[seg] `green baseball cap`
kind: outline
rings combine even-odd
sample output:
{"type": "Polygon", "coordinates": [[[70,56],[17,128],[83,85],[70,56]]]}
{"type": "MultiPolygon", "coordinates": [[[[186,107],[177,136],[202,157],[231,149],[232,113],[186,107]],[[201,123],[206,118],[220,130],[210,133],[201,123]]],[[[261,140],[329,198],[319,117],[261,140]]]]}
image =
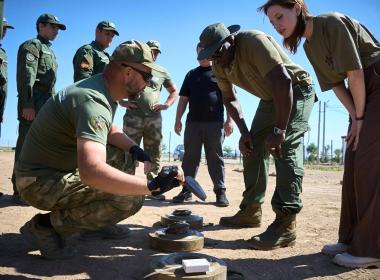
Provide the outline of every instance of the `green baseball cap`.
{"type": "Polygon", "coordinates": [[[115,35],[119,36],[119,34],[114,23],[113,22],[104,20],[104,21],[99,22],[97,26],[98,29],[105,30],[109,30],[114,32],[115,34],[115,35]]]}
{"type": "Polygon", "coordinates": [[[236,34],[240,29],[240,25],[232,25],[227,27],[222,23],[217,23],[208,26],[203,30],[200,36],[200,44],[203,49],[199,52],[198,56],[198,60],[207,59],[211,57],[220,47],[225,39],[231,35],[236,34]]]}
{"type": "Polygon", "coordinates": [[[146,43],[135,40],[130,40],[120,44],[113,52],[110,58],[111,61],[121,61],[126,62],[137,63],[142,64],[150,68],[155,71],[162,73],[166,72],[165,68],[158,65],[154,62],[152,51],[150,47],[146,43]]]}
{"type": "Polygon", "coordinates": [[[15,29],[14,28],[14,27],[10,25],[6,19],[7,18],[3,18],[3,28],[15,29]]]}
{"type": "Polygon", "coordinates": [[[147,43],[148,46],[153,50],[158,50],[159,52],[160,54],[161,52],[160,47],[160,43],[158,41],[154,40],[149,40],[147,43]]]}
{"type": "Polygon", "coordinates": [[[38,25],[40,23],[50,23],[58,25],[60,30],[66,30],[66,26],[60,22],[58,18],[51,14],[45,13],[41,15],[40,15],[38,19],[37,20],[36,24],[38,25]]]}

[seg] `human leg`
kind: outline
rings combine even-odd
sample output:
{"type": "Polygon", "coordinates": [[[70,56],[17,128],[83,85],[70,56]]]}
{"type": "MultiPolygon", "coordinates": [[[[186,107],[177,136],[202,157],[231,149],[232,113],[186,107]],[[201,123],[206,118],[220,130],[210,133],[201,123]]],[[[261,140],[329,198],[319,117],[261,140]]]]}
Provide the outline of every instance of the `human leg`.
{"type": "Polygon", "coordinates": [[[11,179],[13,187],[13,195],[15,199],[19,199],[19,194],[16,186],[15,167],[15,166],[17,162],[24,142],[26,136],[32,123],[31,121],[26,121],[28,120],[21,119],[19,122],[18,132],[18,136],[16,145],[14,161],[14,165],[11,179]]]}
{"type": "Polygon", "coordinates": [[[264,143],[267,136],[273,128],[274,118],[274,107],[273,102],[265,101],[260,101],[258,108],[251,126],[250,134],[252,138],[253,146],[253,151],[249,157],[244,157],[243,159],[245,190],[243,193],[243,198],[240,204],[240,210],[234,215],[230,217],[222,217],[219,223],[225,226],[240,227],[260,227],[262,214],[261,205],[264,201],[264,200],[268,177],[269,163],[269,153],[265,151],[264,143]]]}
{"type": "MultiPolygon", "coordinates": [[[[195,178],[198,170],[201,158],[202,142],[202,134],[201,123],[195,122],[187,122],[184,133],[184,146],[185,150],[182,163],[182,168],[184,172],[185,176],[190,176],[195,178]]],[[[183,188],[181,192],[177,196],[173,197],[173,202],[177,203],[181,203],[185,201],[191,200],[192,196],[189,190],[183,188]]]]}
{"type": "MultiPolygon", "coordinates": [[[[144,126],[144,118],[143,118],[132,113],[128,111],[124,114],[123,121],[123,132],[130,138],[138,145],[140,145],[142,139],[144,126]]],[[[125,165],[122,170],[123,170],[129,174],[134,175],[135,173],[135,164],[132,159],[131,155],[127,152],[125,154],[125,165]]]]}
{"type": "Polygon", "coordinates": [[[226,190],[224,182],[225,177],[224,162],[223,156],[222,145],[224,141],[224,137],[223,122],[208,122],[203,124],[204,126],[204,146],[208,169],[209,174],[213,182],[214,188],[214,192],[216,195],[216,205],[221,207],[225,207],[229,205],[229,202],[225,194],[226,190]]]}
{"type": "Polygon", "coordinates": [[[249,242],[253,248],[261,250],[268,250],[293,245],[296,238],[296,215],[302,208],[302,202],[300,196],[302,189],[302,181],[304,173],[303,164],[303,136],[308,128],[308,122],[315,99],[315,95],[313,86],[304,86],[302,87],[297,87],[293,89],[293,105],[287,129],[285,140],[281,145],[282,153],[281,157],[275,159],[276,175],[276,187],[272,199],[272,208],[276,214],[276,218],[266,231],[261,234],[252,237],[249,242]]]}

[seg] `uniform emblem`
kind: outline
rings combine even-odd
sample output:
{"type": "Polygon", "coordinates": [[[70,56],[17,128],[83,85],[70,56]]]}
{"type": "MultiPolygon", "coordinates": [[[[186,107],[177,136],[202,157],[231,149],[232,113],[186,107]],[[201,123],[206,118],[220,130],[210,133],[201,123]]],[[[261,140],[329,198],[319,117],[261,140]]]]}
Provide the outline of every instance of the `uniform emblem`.
{"type": "Polygon", "coordinates": [[[100,116],[95,116],[97,117],[92,117],[90,121],[91,122],[91,126],[93,127],[95,131],[104,129],[105,127],[105,123],[104,119],[100,116]]]}
{"type": "Polygon", "coordinates": [[[26,54],[26,58],[29,62],[33,62],[35,60],[35,56],[31,53],[28,53],[26,54]]]}

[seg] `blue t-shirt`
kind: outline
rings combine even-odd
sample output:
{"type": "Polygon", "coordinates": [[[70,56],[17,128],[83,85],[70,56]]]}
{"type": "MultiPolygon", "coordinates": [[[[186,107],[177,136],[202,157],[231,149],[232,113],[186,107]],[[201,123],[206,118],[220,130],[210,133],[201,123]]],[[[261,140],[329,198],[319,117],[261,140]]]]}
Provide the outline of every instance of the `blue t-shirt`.
{"type": "Polygon", "coordinates": [[[198,66],[198,67],[189,71],[186,76],[182,85],[179,95],[189,97],[189,111],[187,117],[187,122],[223,122],[224,118],[224,110],[222,94],[217,84],[217,81],[212,71],[212,66],[206,67],[198,66]]]}

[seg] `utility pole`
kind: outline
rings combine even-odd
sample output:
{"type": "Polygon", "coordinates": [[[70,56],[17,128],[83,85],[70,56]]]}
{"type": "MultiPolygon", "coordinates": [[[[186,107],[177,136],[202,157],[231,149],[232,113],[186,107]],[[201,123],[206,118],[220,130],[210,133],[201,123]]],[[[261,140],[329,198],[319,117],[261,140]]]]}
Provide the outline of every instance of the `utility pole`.
{"type": "Polygon", "coordinates": [[[322,149],[323,155],[326,159],[327,157],[327,155],[325,147],[325,132],[326,116],[326,102],[324,102],[324,106],[323,119],[323,135],[322,142],[323,147],[322,149]]]}
{"type": "Polygon", "coordinates": [[[341,136],[342,141],[342,145],[341,149],[342,151],[341,155],[342,153],[341,164],[345,163],[344,162],[345,155],[346,145],[346,136],[341,136]]]}
{"type": "Polygon", "coordinates": [[[320,152],[320,126],[321,110],[321,101],[319,101],[319,107],[318,124],[318,130],[317,147],[317,162],[319,165],[320,161],[320,156],[319,158],[320,152]]]}
{"type": "Polygon", "coordinates": [[[333,140],[331,140],[330,153],[330,164],[332,164],[333,154],[333,140]]]}

